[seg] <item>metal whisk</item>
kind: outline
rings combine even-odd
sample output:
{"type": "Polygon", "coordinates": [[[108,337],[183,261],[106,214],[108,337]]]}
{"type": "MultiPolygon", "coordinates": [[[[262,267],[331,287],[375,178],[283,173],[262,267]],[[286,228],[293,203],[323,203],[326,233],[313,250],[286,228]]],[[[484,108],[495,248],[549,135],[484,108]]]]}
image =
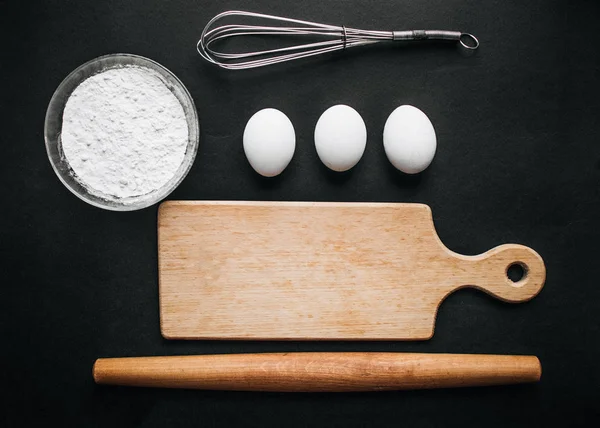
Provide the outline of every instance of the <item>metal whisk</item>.
{"type": "Polygon", "coordinates": [[[391,41],[448,40],[458,42],[466,49],[473,50],[478,48],[479,42],[472,34],[455,31],[429,30],[383,31],[364,30],[351,28],[344,26],[337,26],[245,11],[226,11],[212,18],[205,27],[197,44],[197,50],[204,59],[223,68],[236,70],[254,68],[304,58],[353,47],[391,41]],[[228,53],[217,50],[212,47],[213,43],[230,38],[249,35],[290,36],[311,36],[320,37],[324,40],[266,50],[237,53],[228,53]],[[294,25],[292,26],[275,26],[230,24],[211,28],[218,20],[233,16],[239,16],[256,18],[294,25]]]}

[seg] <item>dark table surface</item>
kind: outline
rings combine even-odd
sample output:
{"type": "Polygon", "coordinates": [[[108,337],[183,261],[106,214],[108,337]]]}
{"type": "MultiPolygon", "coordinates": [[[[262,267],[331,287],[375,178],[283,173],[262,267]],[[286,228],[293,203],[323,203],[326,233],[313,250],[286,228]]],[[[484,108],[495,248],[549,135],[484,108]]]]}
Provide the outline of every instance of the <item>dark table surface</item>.
{"type": "Polygon", "coordinates": [[[318,1],[285,2],[277,1],[4,1],[0,1],[1,27],[6,30],[2,42],[2,224],[0,239],[3,281],[0,302],[2,346],[2,426],[38,426],[53,421],[65,426],[398,426],[580,426],[593,425],[599,415],[600,375],[599,307],[600,173],[600,55],[597,30],[599,1],[318,1]],[[526,304],[508,305],[471,289],[452,294],[440,308],[435,336],[426,342],[265,342],[167,341],[159,332],[156,223],[158,206],[130,213],[107,212],[81,202],[60,183],[47,160],[43,137],[44,112],[55,88],[70,71],[96,56],[118,52],[140,54],[165,65],[185,83],[196,103],[202,127],[200,150],[190,174],[169,199],[423,202],[431,205],[438,234],[448,247],[463,254],[477,254],[502,243],[520,243],[538,250],[547,265],[547,283],[540,295],[526,304]],[[90,367],[97,357],[256,352],[269,351],[373,351],[526,354],[539,355],[544,372],[539,384],[472,389],[358,394],[295,394],[157,390],[94,386],[90,367]],[[478,36],[482,46],[475,56],[465,56],[452,46],[437,44],[367,50],[252,72],[229,73],[205,64],[194,49],[205,22],[220,11],[238,8],[369,29],[439,28],[468,31],[478,36]],[[418,106],[430,117],[438,137],[438,150],[431,168],[417,176],[406,176],[390,167],[382,148],[382,128],[389,113],[402,103],[418,106]],[[276,107],[288,114],[296,129],[298,149],[290,165],[280,177],[268,181],[255,174],[244,157],[240,136],[247,120],[257,109],[276,107]],[[362,161],[348,174],[331,173],[318,160],[312,138],[315,122],[325,109],[337,103],[347,103],[362,113],[368,128],[368,145],[362,161]]]}

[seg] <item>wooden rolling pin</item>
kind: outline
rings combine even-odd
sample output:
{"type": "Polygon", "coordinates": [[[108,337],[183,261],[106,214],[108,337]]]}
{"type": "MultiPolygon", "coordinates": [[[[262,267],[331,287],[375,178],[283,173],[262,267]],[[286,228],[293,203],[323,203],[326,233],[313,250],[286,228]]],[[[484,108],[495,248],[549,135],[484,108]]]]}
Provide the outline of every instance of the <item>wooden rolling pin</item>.
{"type": "Polygon", "coordinates": [[[366,353],[271,353],[267,354],[238,354],[220,355],[114,358],[98,359],[93,366],[93,375],[96,383],[128,386],[250,391],[303,392],[338,392],[441,388],[510,384],[539,381],[541,374],[541,364],[536,356],[527,356],[454,354],[366,353]]]}

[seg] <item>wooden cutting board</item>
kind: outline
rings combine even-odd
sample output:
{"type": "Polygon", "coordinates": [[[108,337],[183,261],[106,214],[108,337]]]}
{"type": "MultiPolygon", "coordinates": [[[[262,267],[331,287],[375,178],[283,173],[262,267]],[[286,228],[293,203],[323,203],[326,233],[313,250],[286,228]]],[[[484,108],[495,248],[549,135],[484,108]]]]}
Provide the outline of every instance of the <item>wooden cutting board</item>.
{"type": "Polygon", "coordinates": [[[541,290],[545,280],[545,268],[542,258],[531,248],[514,244],[501,245],[481,255],[465,256],[452,252],[443,245],[435,231],[430,207],[420,204],[361,203],[251,202],[196,202],[170,201],[160,205],[158,220],[159,272],[161,328],[163,336],[170,339],[186,339],[401,340],[429,339],[433,334],[437,309],[446,296],[463,287],[476,287],[506,302],[521,302],[531,299],[541,290]],[[513,283],[507,276],[507,268],[516,262],[525,268],[525,277],[513,283]]]}

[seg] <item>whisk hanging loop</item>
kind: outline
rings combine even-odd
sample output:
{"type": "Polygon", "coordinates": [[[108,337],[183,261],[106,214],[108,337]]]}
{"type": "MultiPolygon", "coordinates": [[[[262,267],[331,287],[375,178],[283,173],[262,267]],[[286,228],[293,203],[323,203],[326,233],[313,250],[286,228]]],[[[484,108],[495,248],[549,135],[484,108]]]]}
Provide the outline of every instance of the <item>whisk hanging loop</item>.
{"type": "Polygon", "coordinates": [[[479,42],[472,34],[455,31],[432,30],[382,31],[356,29],[344,26],[337,26],[259,13],[233,10],[218,14],[207,23],[197,44],[198,53],[206,60],[222,68],[236,70],[254,68],[313,56],[354,47],[384,42],[432,40],[445,40],[459,42],[465,49],[474,50],[479,47],[479,42]],[[214,43],[231,38],[252,35],[287,36],[307,36],[320,37],[321,41],[314,41],[306,43],[265,50],[236,53],[228,53],[217,50],[213,47],[214,43]],[[289,26],[275,25],[276,26],[257,25],[229,24],[211,28],[217,21],[232,16],[240,16],[273,21],[293,25],[289,26]]]}

